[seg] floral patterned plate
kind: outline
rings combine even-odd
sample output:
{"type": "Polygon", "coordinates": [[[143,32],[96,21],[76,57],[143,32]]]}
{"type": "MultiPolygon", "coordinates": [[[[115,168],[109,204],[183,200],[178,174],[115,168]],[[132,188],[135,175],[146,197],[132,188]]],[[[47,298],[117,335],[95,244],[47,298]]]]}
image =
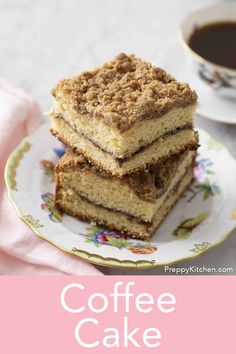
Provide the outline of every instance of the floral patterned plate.
{"type": "Polygon", "coordinates": [[[53,166],[64,152],[64,146],[50,135],[47,123],[29,137],[25,138],[9,158],[5,170],[5,177],[10,198],[15,206],[19,215],[24,222],[29,225],[36,234],[64,251],[75,255],[89,262],[105,266],[124,268],[148,268],[172,263],[195,257],[224,241],[236,226],[236,163],[224,146],[214,140],[205,131],[200,131],[200,140],[201,146],[199,150],[198,163],[195,169],[195,180],[176,205],[149,242],[144,242],[132,239],[123,234],[84,222],[63,214],[54,207],[54,186],[53,166]]]}

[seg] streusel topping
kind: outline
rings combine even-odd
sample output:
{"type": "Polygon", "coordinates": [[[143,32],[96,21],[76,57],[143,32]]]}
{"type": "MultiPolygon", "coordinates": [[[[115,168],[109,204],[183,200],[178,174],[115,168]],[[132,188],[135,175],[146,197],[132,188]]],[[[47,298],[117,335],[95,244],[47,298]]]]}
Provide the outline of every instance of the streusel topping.
{"type": "Polygon", "coordinates": [[[133,55],[128,55],[121,53],[115,59],[92,71],[82,73],[78,76],[71,79],[65,79],[59,82],[57,86],[52,90],[52,94],[58,101],[66,103],[79,114],[86,115],[90,120],[94,117],[103,119],[106,124],[121,130],[128,129],[131,125],[140,120],[154,118],[162,115],[174,107],[183,107],[195,103],[197,99],[196,93],[189,88],[188,84],[177,82],[173,77],[169,75],[162,69],[154,66],[150,63],[141,60],[133,55]]]}

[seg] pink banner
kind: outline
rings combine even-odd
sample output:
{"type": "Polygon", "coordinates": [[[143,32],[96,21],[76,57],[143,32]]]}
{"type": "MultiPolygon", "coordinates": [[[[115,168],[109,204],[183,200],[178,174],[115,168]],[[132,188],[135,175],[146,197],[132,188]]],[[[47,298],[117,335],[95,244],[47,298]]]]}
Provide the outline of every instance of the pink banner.
{"type": "Polygon", "coordinates": [[[207,353],[235,353],[236,282],[234,277],[168,277],[164,276],[156,277],[89,277],[0,277],[0,352],[4,354],[22,353],[26,354],[51,353],[55,354],[94,353],[159,353],[163,354],[178,353],[184,354],[207,353]]]}

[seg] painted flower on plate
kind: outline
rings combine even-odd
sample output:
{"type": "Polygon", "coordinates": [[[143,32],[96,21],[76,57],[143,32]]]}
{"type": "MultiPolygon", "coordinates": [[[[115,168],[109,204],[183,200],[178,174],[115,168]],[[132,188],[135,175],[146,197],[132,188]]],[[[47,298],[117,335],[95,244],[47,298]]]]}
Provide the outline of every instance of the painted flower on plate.
{"type": "Polygon", "coordinates": [[[40,222],[39,219],[36,219],[31,216],[33,215],[28,215],[30,214],[22,216],[22,219],[29,225],[35,228],[39,228],[43,226],[40,222]]]}
{"type": "Polygon", "coordinates": [[[96,226],[92,226],[94,227],[89,228],[89,230],[87,242],[92,242],[96,244],[98,246],[103,244],[110,245],[115,247],[120,248],[126,247],[132,244],[132,242],[128,241],[128,237],[126,234],[117,232],[118,231],[112,231],[96,226]]]}
{"type": "Polygon", "coordinates": [[[202,223],[207,219],[208,219],[211,214],[209,211],[207,211],[193,218],[188,218],[181,222],[179,226],[172,232],[172,235],[176,237],[177,240],[186,240],[192,233],[194,229],[195,229],[202,223]]]}
{"type": "Polygon", "coordinates": [[[206,174],[214,174],[214,172],[212,169],[213,163],[210,159],[206,158],[199,158],[198,160],[197,158],[197,163],[194,169],[194,175],[196,180],[198,180],[202,178],[206,174]]]}
{"type": "Polygon", "coordinates": [[[157,247],[153,245],[149,244],[145,245],[141,244],[136,244],[136,245],[129,247],[128,250],[135,254],[151,254],[155,252],[156,250],[157,252],[157,247]]]}
{"type": "Polygon", "coordinates": [[[64,146],[63,143],[61,148],[54,148],[53,150],[57,157],[60,158],[64,155],[66,147],[65,148],[65,144],[64,146]]]}
{"type": "Polygon", "coordinates": [[[108,230],[97,226],[93,226],[88,229],[88,235],[83,235],[87,237],[86,242],[92,242],[98,247],[102,245],[109,245],[120,249],[123,248],[127,248],[130,252],[138,254],[150,254],[156,251],[157,247],[151,244],[147,244],[137,243],[130,239],[126,234],[115,231],[108,230]]]}
{"type": "Polygon", "coordinates": [[[44,202],[41,206],[41,207],[44,211],[49,212],[49,218],[54,222],[61,222],[63,214],[56,208],[54,200],[54,195],[51,193],[48,192],[44,194],[40,197],[42,198],[44,202]]]}
{"type": "Polygon", "coordinates": [[[194,248],[189,251],[199,254],[208,249],[211,245],[211,243],[207,242],[201,242],[203,243],[195,244],[194,243],[194,248]]]}

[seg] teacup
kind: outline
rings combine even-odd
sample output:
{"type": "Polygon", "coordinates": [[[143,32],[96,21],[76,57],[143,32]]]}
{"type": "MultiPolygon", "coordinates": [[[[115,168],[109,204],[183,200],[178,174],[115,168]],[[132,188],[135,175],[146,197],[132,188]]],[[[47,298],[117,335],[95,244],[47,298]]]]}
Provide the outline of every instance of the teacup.
{"type": "Polygon", "coordinates": [[[192,13],[187,16],[180,26],[180,38],[186,54],[188,64],[189,64],[197,76],[211,88],[213,92],[221,96],[235,98],[236,96],[236,69],[232,69],[221,65],[216,64],[206,59],[190,48],[188,43],[191,36],[196,29],[203,26],[219,22],[236,22],[236,5],[227,4],[219,4],[198,10],[192,13]]]}

